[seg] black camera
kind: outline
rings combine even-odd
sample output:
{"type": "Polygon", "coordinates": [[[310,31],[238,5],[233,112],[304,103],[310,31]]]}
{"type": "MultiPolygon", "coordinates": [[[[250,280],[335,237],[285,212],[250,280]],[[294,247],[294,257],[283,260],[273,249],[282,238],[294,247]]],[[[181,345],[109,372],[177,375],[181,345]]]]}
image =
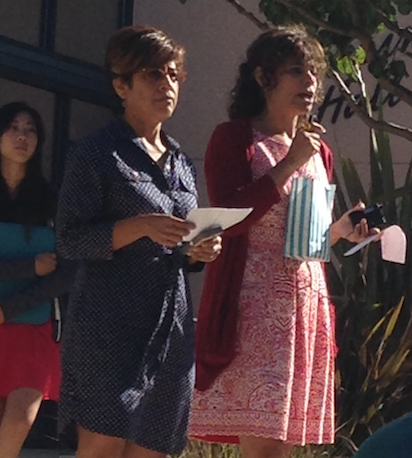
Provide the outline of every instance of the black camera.
{"type": "Polygon", "coordinates": [[[363,210],[357,210],[350,213],[349,216],[354,227],[363,219],[366,219],[369,227],[378,227],[386,223],[386,219],[383,212],[383,207],[384,207],[382,203],[376,203],[376,204],[366,208],[363,210]]]}

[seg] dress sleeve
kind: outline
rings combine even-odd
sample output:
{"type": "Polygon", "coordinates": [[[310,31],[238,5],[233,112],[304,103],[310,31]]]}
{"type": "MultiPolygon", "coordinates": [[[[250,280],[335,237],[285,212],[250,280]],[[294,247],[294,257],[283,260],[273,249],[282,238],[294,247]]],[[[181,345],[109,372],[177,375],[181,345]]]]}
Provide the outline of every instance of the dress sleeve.
{"type": "Polygon", "coordinates": [[[69,156],[67,163],[60,195],[56,222],[57,250],[65,259],[78,260],[84,259],[95,260],[107,260],[113,257],[112,239],[114,222],[104,221],[103,213],[105,192],[104,175],[101,157],[98,146],[90,141],[78,143],[69,156]]]}
{"type": "Polygon", "coordinates": [[[0,306],[3,312],[6,322],[13,318],[26,312],[32,308],[61,295],[69,292],[74,281],[77,264],[71,261],[63,261],[55,271],[48,275],[43,277],[39,277],[33,285],[22,292],[17,293],[10,297],[1,299],[0,306]]]}
{"type": "Polygon", "coordinates": [[[245,131],[245,127],[241,128],[231,123],[225,123],[216,128],[209,142],[205,158],[205,174],[210,202],[214,206],[242,208],[253,207],[253,212],[242,222],[225,231],[225,236],[233,237],[245,232],[263,216],[271,206],[280,200],[280,194],[273,180],[267,174],[256,181],[252,181],[250,166],[246,158],[247,150],[251,143],[248,139],[250,131],[245,131]]]}
{"type": "Polygon", "coordinates": [[[16,279],[34,278],[36,276],[35,271],[35,258],[28,258],[30,259],[6,260],[0,260],[0,282],[16,279]]]}

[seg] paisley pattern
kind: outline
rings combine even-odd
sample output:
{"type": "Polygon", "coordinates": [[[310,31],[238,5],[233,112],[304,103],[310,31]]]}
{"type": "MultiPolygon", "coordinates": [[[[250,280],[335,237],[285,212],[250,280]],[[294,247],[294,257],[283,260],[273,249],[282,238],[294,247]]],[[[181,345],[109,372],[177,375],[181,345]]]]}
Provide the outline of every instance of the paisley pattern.
{"type": "MultiPolygon", "coordinates": [[[[302,262],[284,258],[282,254],[289,195],[293,176],[283,188],[282,197],[250,231],[247,259],[240,297],[238,329],[238,355],[230,366],[217,379],[210,389],[205,392],[195,391],[190,424],[190,434],[200,439],[225,442],[236,442],[239,435],[262,437],[282,440],[296,445],[330,443],[334,442],[334,364],[335,354],[333,309],[329,301],[323,268],[319,262],[302,262]]],[[[257,179],[284,158],[288,150],[286,145],[255,131],[255,153],[252,164],[253,178],[257,179]]],[[[317,155],[293,175],[302,175],[323,180],[327,179],[321,157],[317,155]]]]}

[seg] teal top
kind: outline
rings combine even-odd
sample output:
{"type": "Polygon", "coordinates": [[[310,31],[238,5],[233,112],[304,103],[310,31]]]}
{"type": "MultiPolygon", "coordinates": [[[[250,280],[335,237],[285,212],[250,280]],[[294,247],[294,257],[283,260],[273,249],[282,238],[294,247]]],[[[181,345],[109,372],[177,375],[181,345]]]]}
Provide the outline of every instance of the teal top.
{"type": "MultiPolygon", "coordinates": [[[[38,226],[29,226],[21,224],[9,223],[0,223],[0,259],[3,261],[23,261],[27,259],[33,259],[37,254],[48,252],[55,252],[55,237],[54,232],[51,228],[38,226]]],[[[43,324],[48,321],[51,315],[52,300],[47,300],[28,310],[21,314],[7,321],[14,323],[43,324]]],[[[36,277],[32,278],[15,278],[0,282],[0,298],[8,298],[31,287],[36,281],[36,277]]]]}

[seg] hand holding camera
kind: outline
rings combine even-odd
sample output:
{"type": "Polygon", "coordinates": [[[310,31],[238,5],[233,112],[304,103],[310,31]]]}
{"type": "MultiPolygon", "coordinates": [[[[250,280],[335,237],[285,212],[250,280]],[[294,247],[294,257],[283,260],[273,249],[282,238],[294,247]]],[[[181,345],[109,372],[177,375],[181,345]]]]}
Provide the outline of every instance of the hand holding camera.
{"type": "Polygon", "coordinates": [[[379,227],[386,223],[386,220],[383,214],[383,204],[376,204],[367,208],[363,202],[361,202],[345,213],[333,226],[334,231],[333,239],[336,241],[341,238],[345,239],[353,243],[359,243],[367,237],[380,232],[379,227]]]}

